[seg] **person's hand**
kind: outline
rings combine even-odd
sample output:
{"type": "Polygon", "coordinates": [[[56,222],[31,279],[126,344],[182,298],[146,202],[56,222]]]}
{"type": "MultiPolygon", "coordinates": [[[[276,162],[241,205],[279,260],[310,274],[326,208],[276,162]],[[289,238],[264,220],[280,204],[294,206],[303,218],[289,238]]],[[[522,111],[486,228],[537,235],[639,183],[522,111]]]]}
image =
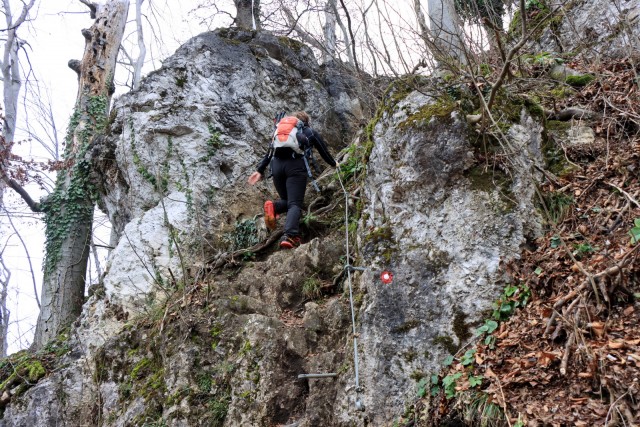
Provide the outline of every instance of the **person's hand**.
{"type": "Polygon", "coordinates": [[[262,179],[262,175],[261,173],[256,171],[248,178],[248,182],[250,185],[254,185],[262,179]]]}
{"type": "Polygon", "coordinates": [[[340,163],[337,161],[335,161],[336,165],[335,164],[335,169],[339,169],[340,167],[340,163]]]}

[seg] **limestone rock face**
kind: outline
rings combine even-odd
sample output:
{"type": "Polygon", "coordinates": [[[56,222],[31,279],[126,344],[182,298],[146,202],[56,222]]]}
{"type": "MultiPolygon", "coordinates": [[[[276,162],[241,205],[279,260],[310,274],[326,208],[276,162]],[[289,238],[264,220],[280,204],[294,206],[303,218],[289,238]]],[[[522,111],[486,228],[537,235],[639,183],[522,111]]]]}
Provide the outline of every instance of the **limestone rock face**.
{"type": "Polygon", "coordinates": [[[343,195],[337,182],[325,175],[323,194],[307,193],[334,210],[315,224],[307,217],[309,233],[301,247],[291,251],[268,251],[257,256],[241,252],[225,271],[197,268],[223,251],[247,247],[261,237],[260,210],[262,201],[273,196],[271,184],[248,187],[245,181],[265,151],[276,111],[306,109],[334,150],[359,139],[354,135],[367,111],[358,80],[332,69],[320,69],[306,47],[262,33],[218,31],[193,38],[144,81],[139,91],[123,96],[115,103],[108,136],[97,143],[93,153],[100,175],[101,206],[114,224],[114,246],[103,282],[88,300],[67,344],[70,348],[59,369],[10,401],[0,422],[0,427],[173,425],[178,426],[345,426],[389,425],[413,399],[417,381],[437,371],[444,357],[464,345],[504,285],[499,263],[517,255],[524,241],[538,232],[529,170],[540,157],[541,126],[523,111],[519,123],[511,123],[505,136],[514,153],[508,177],[478,161],[474,130],[461,118],[460,108],[431,89],[390,94],[388,106],[373,122],[365,179],[349,216],[360,214],[357,232],[345,224],[343,203],[353,204],[355,195],[343,195]],[[351,274],[360,364],[356,373],[348,285],[343,276],[346,261],[364,269],[351,274]],[[299,379],[298,374],[335,373],[335,378],[299,379]],[[383,269],[393,272],[393,283],[383,284],[378,277],[383,269]],[[345,228],[351,231],[350,260],[345,256],[345,228]]]}
{"type": "Polygon", "coordinates": [[[619,1],[601,0],[577,0],[572,2],[554,1],[548,2],[551,10],[559,6],[563,16],[558,29],[547,28],[541,36],[538,50],[550,52],[578,52],[587,57],[593,59],[611,57],[626,57],[633,46],[637,46],[640,41],[638,34],[640,34],[640,0],[623,0],[619,1]]]}
{"type": "MultiPolygon", "coordinates": [[[[499,270],[500,263],[517,255],[526,237],[535,235],[532,200],[533,189],[521,175],[497,185],[502,179],[499,174],[476,161],[470,137],[472,131],[456,112],[437,105],[441,101],[422,92],[411,93],[402,101],[382,115],[373,132],[374,146],[370,158],[365,193],[367,203],[360,228],[359,238],[366,270],[357,283],[358,291],[365,294],[360,310],[361,362],[360,378],[367,415],[373,425],[385,425],[391,422],[405,402],[415,396],[418,381],[434,371],[446,356],[454,353],[471,338],[473,329],[479,325],[504,285],[499,270]],[[393,282],[387,285],[380,280],[380,272],[385,270],[393,272],[393,282]],[[430,116],[425,111],[438,112],[430,116]]],[[[522,122],[513,126],[507,137],[521,155],[523,172],[529,159],[539,158],[541,127],[523,115],[522,122]]]]}
{"type": "Polygon", "coordinates": [[[138,91],[124,95],[114,103],[111,124],[111,134],[96,150],[97,163],[102,167],[103,206],[112,222],[118,243],[105,282],[107,296],[128,306],[140,301],[158,284],[158,276],[172,275],[178,281],[183,274],[177,247],[186,243],[194,250],[211,254],[230,248],[224,236],[234,231],[238,222],[256,215],[262,207],[255,200],[263,200],[270,195],[271,185],[248,186],[245,181],[267,150],[273,130],[273,119],[278,111],[306,110],[312,118],[312,124],[335,150],[363,118],[364,107],[354,94],[358,93],[358,81],[335,70],[321,70],[308,47],[288,39],[279,39],[271,35],[233,30],[222,30],[195,37],[184,45],[155,72],[146,78],[138,91]],[[193,235],[198,236],[197,248],[193,246],[193,235]]]}
{"type": "MultiPolygon", "coordinates": [[[[181,390],[199,381],[194,363],[202,364],[196,345],[173,346],[164,354],[141,354],[137,347],[154,333],[132,331],[126,326],[148,319],[163,327],[163,313],[154,312],[159,305],[172,303],[170,296],[192,276],[194,264],[248,243],[235,240],[239,224],[260,214],[263,200],[274,197],[271,181],[250,188],[245,182],[267,150],[273,130],[273,119],[278,111],[306,110],[312,118],[312,126],[322,133],[334,153],[348,142],[363,120],[367,107],[356,94],[361,93],[360,82],[337,68],[319,67],[310,49],[290,39],[276,37],[269,34],[234,30],[220,30],[195,36],[145,79],[139,90],[120,97],[113,105],[108,135],[95,143],[92,152],[93,161],[100,173],[95,176],[101,196],[100,207],[107,213],[113,225],[112,250],[101,288],[95,289],[74,329],[68,345],[73,348],[73,356],[63,360],[63,369],[12,399],[0,421],[1,426],[102,425],[142,425],[158,415],[152,405],[167,405],[166,415],[189,426],[189,404],[181,390]],[[135,388],[139,381],[145,390],[135,388]]],[[[230,419],[268,420],[289,418],[293,401],[308,393],[308,386],[294,378],[303,368],[300,355],[295,356],[299,362],[285,371],[274,369],[273,378],[264,372],[260,384],[265,394],[258,394],[265,402],[260,411],[248,410],[239,403],[246,401],[226,390],[218,390],[230,419]],[[284,375],[296,385],[294,391],[282,394],[274,387],[284,375]],[[283,408],[275,416],[267,405],[275,401],[283,408]]],[[[251,344],[288,329],[277,320],[283,310],[279,304],[270,309],[261,298],[243,296],[244,312],[240,324],[233,323],[239,334],[246,333],[251,344]]],[[[296,330],[272,344],[275,355],[283,344],[302,354],[308,346],[303,330],[296,330]]],[[[294,289],[282,293],[283,301],[276,301],[292,309],[289,300],[301,302],[301,275],[287,284],[294,289]]],[[[318,322],[322,309],[310,309],[311,336],[328,327],[318,322]]],[[[255,371],[255,366],[221,354],[218,361],[255,371]]],[[[227,371],[223,378],[228,387],[245,387],[241,380],[232,380],[227,371]]],[[[233,338],[232,342],[243,346],[245,340],[233,338]]],[[[289,269],[288,258],[278,266],[289,269]]],[[[315,266],[324,257],[315,253],[315,266]]],[[[240,352],[243,348],[228,346],[229,350],[240,352]]],[[[245,281],[255,282],[255,274],[245,281]]],[[[336,322],[342,327],[342,314],[336,322]]]]}

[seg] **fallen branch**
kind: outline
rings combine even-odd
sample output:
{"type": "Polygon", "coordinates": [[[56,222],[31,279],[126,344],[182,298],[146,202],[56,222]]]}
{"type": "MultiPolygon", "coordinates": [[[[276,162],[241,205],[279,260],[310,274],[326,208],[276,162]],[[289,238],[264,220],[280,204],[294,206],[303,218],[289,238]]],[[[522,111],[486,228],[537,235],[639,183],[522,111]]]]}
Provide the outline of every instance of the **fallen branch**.
{"type": "Polygon", "coordinates": [[[564,121],[569,121],[573,119],[584,120],[594,120],[602,118],[602,115],[598,113],[592,111],[579,108],[568,108],[558,112],[547,110],[544,111],[547,120],[564,121]]]}
{"type": "Polygon", "coordinates": [[[640,207],[640,203],[633,197],[630,194],[619,187],[609,182],[604,181],[606,184],[616,189],[626,197],[630,202],[635,204],[638,207],[640,207]]]}
{"type": "Polygon", "coordinates": [[[204,263],[208,265],[212,263],[214,264],[207,268],[214,270],[222,267],[230,262],[237,256],[244,254],[248,252],[256,253],[260,252],[271,245],[281,237],[285,233],[281,228],[280,230],[273,232],[265,242],[259,243],[251,247],[237,250],[231,252],[227,252],[211,258],[204,263]]]}
{"type": "Polygon", "coordinates": [[[571,348],[573,344],[574,338],[574,333],[572,332],[569,336],[566,343],[563,356],[561,362],[560,369],[560,373],[562,376],[566,376],[568,362],[571,348]]]}
{"type": "MultiPolygon", "coordinates": [[[[627,263],[628,258],[640,247],[640,243],[624,255],[619,264],[608,268],[594,275],[587,272],[582,269],[582,272],[588,276],[579,286],[556,302],[553,307],[553,311],[547,323],[545,331],[543,335],[546,336],[550,330],[555,320],[559,314],[559,309],[567,303],[571,299],[575,297],[584,290],[591,284],[595,287],[596,285],[595,281],[600,281],[603,277],[608,277],[620,274],[627,263]]],[[[606,288],[599,286],[601,292],[606,293],[606,288]]],[[[594,288],[594,292],[597,292],[597,288],[594,288]]],[[[606,296],[605,300],[609,300],[608,296],[606,296]]]]}

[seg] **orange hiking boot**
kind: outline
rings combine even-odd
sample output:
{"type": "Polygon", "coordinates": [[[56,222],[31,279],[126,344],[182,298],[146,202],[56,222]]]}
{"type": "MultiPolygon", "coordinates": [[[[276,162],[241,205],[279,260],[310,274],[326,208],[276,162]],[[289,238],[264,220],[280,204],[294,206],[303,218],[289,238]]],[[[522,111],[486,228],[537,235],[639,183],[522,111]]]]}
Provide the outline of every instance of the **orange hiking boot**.
{"type": "Polygon", "coordinates": [[[301,242],[301,238],[298,236],[290,236],[284,235],[280,242],[280,247],[283,249],[292,249],[300,246],[301,242]]]}
{"type": "Polygon", "coordinates": [[[272,201],[269,200],[264,203],[264,219],[266,227],[270,230],[274,230],[276,227],[276,221],[277,217],[275,211],[274,205],[272,201]]]}

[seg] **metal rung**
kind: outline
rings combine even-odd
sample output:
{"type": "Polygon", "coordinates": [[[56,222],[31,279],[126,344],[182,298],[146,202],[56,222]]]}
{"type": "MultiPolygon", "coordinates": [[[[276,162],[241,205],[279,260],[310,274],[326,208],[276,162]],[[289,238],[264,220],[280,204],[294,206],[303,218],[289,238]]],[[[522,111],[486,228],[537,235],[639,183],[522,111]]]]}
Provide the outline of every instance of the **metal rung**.
{"type": "Polygon", "coordinates": [[[315,378],[325,378],[336,377],[338,373],[319,373],[315,374],[300,374],[298,375],[298,379],[315,378]]]}

